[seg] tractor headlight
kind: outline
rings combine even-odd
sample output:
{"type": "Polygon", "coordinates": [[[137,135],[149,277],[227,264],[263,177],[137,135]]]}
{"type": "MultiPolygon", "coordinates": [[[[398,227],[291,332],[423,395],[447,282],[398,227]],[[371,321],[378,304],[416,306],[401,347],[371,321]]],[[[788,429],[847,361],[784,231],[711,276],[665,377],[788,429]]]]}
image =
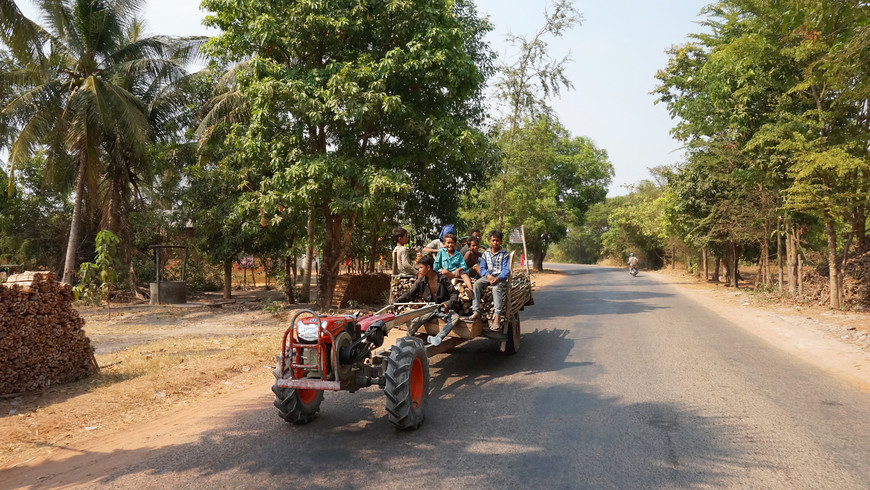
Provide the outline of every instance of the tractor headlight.
{"type": "MultiPolygon", "coordinates": [[[[303,323],[302,321],[298,321],[296,327],[297,325],[297,335],[299,339],[304,340],[310,342],[316,342],[318,339],[318,327],[317,323],[303,323]]],[[[327,325],[325,321],[323,321],[320,326],[321,326],[325,329],[327,325]]]]}

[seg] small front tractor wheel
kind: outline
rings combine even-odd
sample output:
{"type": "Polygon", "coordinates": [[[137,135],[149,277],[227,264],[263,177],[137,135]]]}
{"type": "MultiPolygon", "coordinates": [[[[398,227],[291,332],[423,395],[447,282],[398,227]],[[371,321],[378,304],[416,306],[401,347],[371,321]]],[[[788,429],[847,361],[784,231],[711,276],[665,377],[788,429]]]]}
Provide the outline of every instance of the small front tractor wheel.
{"type": "Polygon", "coordinates": [[[320,405],[324,397],[323,390],[280,388],[273,384],[272,390],[275,394],[275,399],[273,403],[279,412],[279,416],[288,422],[300,425],[306,424],[312,421],[317,413],[320,409],[320,405]]]}
{"type": "Polygon", "coordinates": [[[384,389],[389,422],[399,429],[416,429],[423,423],[424,413],[429,391],[429,367],[427,354],[423,342],[417,337],[401,337],[392,348],[388,359],[385,373],[386,385],[384,389]]]}
{"type": "Polygon", "coordinates": [[[514,354],[518,352],[520,348],[520,340],[521,334],[519,313],[515,312],[512,320],[508,326],[507,333],[507,339],[504,344],[504,352],[507,354],[514,354]]]}

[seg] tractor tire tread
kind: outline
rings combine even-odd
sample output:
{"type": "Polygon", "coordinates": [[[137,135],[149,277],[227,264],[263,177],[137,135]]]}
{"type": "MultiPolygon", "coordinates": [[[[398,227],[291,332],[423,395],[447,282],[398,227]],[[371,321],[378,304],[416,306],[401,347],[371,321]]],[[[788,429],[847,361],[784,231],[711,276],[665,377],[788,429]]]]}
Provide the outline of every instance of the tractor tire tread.
{"type": "Polygon", "coordinates": [[[387,399],[386,406],[389,422],[399,429],[416,429],[423,423],[425,403],[428,396],[428,361],[422,341],[415,337],[404,337],[399,339],[391,351],[385,374],[386,380],[385,395],[387,399]],[[424,369],[424,381],[423,399],[418,407],[414,407],[411,399],[410,388],[410,378],[413,361],[420,356],[424,369]]]}
{"type": "Polygon", "coordinates": [[[272,390],[275,395],[273,404],[278,410],[278,415],[287,422],[299,425],[309,424],[320,410],[320,405],[323,399],[323,392],[319,391],[312,402],[307,405],[303,404],[299,399],[296,390],[287,388],[279,388],[273,384],[272,390]]]}

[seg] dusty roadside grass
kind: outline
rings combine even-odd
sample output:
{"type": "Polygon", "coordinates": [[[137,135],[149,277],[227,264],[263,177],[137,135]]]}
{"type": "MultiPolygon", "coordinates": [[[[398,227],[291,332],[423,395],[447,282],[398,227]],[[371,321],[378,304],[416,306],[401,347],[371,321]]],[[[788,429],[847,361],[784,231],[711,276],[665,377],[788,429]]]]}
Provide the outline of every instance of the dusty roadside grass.
{"type": "Polygon", "coordinates": [[[105,367],[100,374],[72,384],[54,387],[38,392],[0,401],[0,467],[4,467],[15,461],[22,462],[51,451],[53,447],[66,446],[80,440],[130,425],[146,422],[168,412],[262,380],[262,372],[273,364],[274,351],[280,344],[281,334],[272,335],[254,338],[221,337],[209,339],[165,339],[138,345],[116,353],[96,356],[98,363],[105,367]]]}
{"type": "MultiPolygon", "coordinates": [[[[114,352],[96,355],[98,363],[103,368],[100,374],[78,382],[9,398],[0,398],[0,468],[12,466],[49,454],[55,448],[73,446],[78,442],[156,419],[165,414],[253,384],[263,384],[263,392],[268,392],[272,377],[271,373],[286,325],[290,319],[290,310],[274,315],[262,310],[262,303],[253,303],[247,310],[219,309],[141,309],[132,313],[116,312],[110,320],[101,314],[86,314],[86,330],[98,352],[110,344],[118,349],[114,352]],[[217,330],[221,335],[207,335],[217,330]]],[[[558,271],[546,270],[532,276],[538,290],[563,276],[558,271]]]]}

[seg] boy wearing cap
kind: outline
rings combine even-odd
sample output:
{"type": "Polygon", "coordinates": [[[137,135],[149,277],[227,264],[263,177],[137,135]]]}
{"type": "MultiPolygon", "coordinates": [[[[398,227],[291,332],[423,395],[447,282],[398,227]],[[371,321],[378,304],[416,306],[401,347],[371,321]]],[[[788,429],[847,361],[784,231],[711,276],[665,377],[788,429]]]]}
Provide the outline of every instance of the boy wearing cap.
{"type": "Polygon", "coordinates": [[[437,239],[433,240],[426,245],[422,250],[422,254],[436,254],[444,246],[443,241],[445,235],[454,233],[454,227],[451,223],[443,227],[437,239]]]}

